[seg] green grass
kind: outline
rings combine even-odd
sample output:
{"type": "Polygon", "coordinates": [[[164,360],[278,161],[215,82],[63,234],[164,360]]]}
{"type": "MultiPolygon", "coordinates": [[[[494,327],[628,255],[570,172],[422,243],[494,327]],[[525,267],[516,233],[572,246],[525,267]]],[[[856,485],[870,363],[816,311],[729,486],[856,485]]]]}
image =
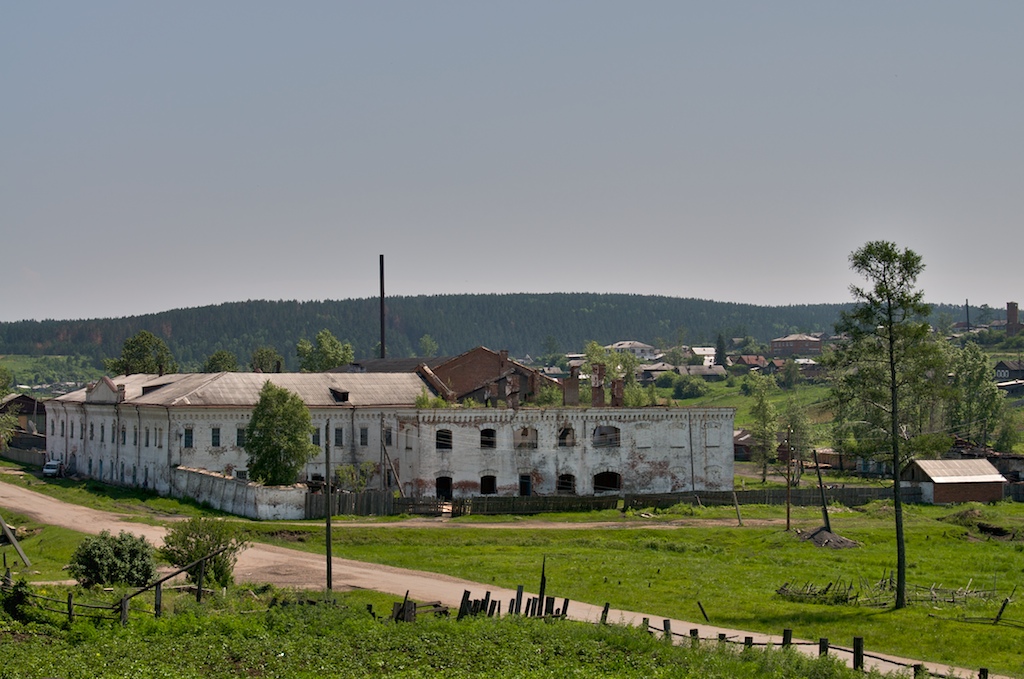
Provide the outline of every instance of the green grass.
{"type": "MultiPolygon", "coordinates": [[[[745,508],[747,527],[726,526],[731,508],[698,510],[697,525],[665,528],[639,527],[620,529],[489,529],[464,526],[458,530],[395,528],[352,528],[334,533],[334,555],[442,573],[503,587],[537,587],[541,560],[547,558],[548,591],[558,597],[640,611],[656,616],[700,620],[699,600],[715,625],[779,634],[786,626],[807,640],[826,637],[839,644],[851,645],[854,635],[866,638],[867,649],[1024,676],[1024,663],[1017,649],[1021,630],[1012,627],[975,624],[963,620],[968,617],[994,618],[1002,599],[1015,586],[1024,584],[1024,507],[1010,503],[979,509],[991,524],[1003,526],[1018,540],[997,540],[955,521],[942,521],[959,510],[928,507],[907,507],[906,518],[910,584],[922,586],[996,588],[999,594],[991,600],[957,605],[918,603],[903,611],[851,606],[829,606],[788,601],[774,593],[784,584],[843,582],[869,585],[888,575],[896,563],[890,508],[886,503],[876,503],[861,511],[846,510],[832,514],[832,530],[863,544],[854,550],[819,549],[776,526],[755,525],[754,518],[781,518],[784,507],[745,508]],[[701,519],[719,518],[715,526],[699,525],[701,519]]],[[[266,539],[313,551],[323,551],[323,529],[273,534],[272,525],[253,526],[266,539]]],[[[814,508],[794,509],[795,524],[806,531],[821,523],[814,508]]],[[[1024,619],[1022,612],[1007,618],[1024,619]]]]}
{"type": "Polygon", "coordinates": [[[0,677],[131,677],[141,679],[169,677],[216,679],[239,676],[307,678],[334,677],[579,677],[724,679],[731,677],[813,677],[823,679],[852,679],[861,675],[841,666],[835,658],[809,658],[789,651],[753,649],[741,652],[731,645],[707,644],[698,649],[666,644],[636,628],[520,618],[488,619],[422,618],[412,625],[375,621],[366,610],[367,601],[379,601],[360,592],[322,599],[289,600],[274,593],[270,602],[239,604],[243,598],[217,598],[199,606],[182,601],[181,609],[160,619],[144,616],[133,617],[127,627],[79,621],[67,630],[45,622],[22,624],[0,617],[0,645],[5,649],[0,677]]]}

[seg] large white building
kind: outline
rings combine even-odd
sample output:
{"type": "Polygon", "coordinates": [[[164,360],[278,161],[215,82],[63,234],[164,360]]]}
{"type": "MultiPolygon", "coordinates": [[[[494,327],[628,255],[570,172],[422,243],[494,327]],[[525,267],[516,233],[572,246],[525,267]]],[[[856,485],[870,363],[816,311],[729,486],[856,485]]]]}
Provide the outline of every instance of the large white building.
{"type": "Polygon", "coordinates": [[[307,465],[301,481],[326,473],[324,447],[329,446],[332,467],[369,461],[377,465],[372,487],[398,487],[409,497],[462,497],[484,494],[523,495],[666,492],[733,488],[732,432],[734,411],[730,408],[490,407],[415,408],[417,396],[434,393],[430,381],[417,372],[336,372],[275,374],[241,373],[135,375],[107,378],[47,403],[47,452],[77,474],[114,484],[143,487],[167,493],[175,467],[199,468],[246,479],[245,429],[265,380],[297,393],[310,409],[314,428],[310,438],[322,451],[307,465]]]}

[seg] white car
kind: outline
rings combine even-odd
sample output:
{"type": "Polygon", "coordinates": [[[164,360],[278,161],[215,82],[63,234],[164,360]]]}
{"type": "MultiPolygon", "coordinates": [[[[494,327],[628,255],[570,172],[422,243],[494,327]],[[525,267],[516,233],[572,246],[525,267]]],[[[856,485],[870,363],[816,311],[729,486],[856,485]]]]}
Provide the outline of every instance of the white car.
{"type": "Polygon", "coordinates": [[[44,465],[42,469],[42,473],[44,477],[57,477],[61,470],[61,463],[57,460],[48,460],[44,465]]]}

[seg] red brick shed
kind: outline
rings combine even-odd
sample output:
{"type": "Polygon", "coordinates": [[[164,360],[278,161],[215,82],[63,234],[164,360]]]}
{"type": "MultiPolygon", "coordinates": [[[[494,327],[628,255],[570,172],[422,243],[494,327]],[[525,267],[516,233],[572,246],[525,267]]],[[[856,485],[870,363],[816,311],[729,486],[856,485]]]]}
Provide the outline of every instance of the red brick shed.
{"type": "Polygon", "coordinates": [[[915,460],[904,471],[901,477],[904,485],[919,486],[922,490],[922,498],[925,503],[944,504],[970,502],[995,502],[1003,499],[1005,479],[989,461],[982,459],[964,459],[962,460],[915,460]]]}

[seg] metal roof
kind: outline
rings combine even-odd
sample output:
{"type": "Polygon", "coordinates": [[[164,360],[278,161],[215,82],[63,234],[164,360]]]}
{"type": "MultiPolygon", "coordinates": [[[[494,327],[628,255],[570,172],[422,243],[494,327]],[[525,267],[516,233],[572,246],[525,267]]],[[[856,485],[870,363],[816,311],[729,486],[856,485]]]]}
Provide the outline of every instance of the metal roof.
{"type": "Polygon", "coordinates": [[[1006,480],[988,460],[980,459],[964,459],[962,460],[915,460],[914,462],[934,483],[993,482],[1006,482],[1006,480]]]}
{"type": "MultiPolygon", "coordinates": [[[[416,373],[248,373],[222,372],[163,375],[142,375],[120,376],[109,380],[116,385],[125,384],[125,403],[131,405],[148,405],[166,407],[204,406],[225,407],[231,406],[248,407],[255,405],[259,398],[260,390],[267,381],[296,393],[308,407],[412,405],[427,385],[416,373]]],[[[86,402],[87,388],[63,396],[59,399],[66,402],[86,402]]]]}

